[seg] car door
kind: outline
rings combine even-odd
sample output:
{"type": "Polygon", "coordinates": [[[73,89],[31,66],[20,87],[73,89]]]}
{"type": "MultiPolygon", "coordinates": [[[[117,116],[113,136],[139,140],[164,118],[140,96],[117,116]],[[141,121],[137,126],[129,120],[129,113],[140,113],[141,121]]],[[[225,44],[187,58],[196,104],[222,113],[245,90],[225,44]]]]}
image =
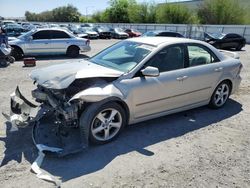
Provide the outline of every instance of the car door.
{"type": "Polygon", "coordinates": [[[65,54],[68,47],[70,43],[70,38],[71,38],[66,32],[57,30],[51,30],[51,52],[53,52],[55,54],[65,54]]]}
{"type": "Polygon", "coordinates": [[[213,90],[218,83],[223,73],[223,68],[222,64],[212,51],[206,47],[200,44],[193,44],[191,43],[186,45],[187,52],[189,61],[188,66],[182,71],[183,75],[182,75],[185,79],[181,82],[184,94],[182,96],[182,104],[187,105],[196,104],[204,102],[209,101],[212,94],[213,90]]]}
{"type": "Polygon", "coordinates": [[[143,76],[140,71],[131,79],[121,81],[129,88],[131,97],[133,102],[133,118],[138,119],[143,118],[173,109],[181,107],[182,105],[180,102],[181,94],[183,93],[181,84],[179,80],[182,73],[184,66],[184,50],[182,45],[172,45],[161,50],[148,61],[144,66],[145,67],[150,66],[158,68],[160,72],[159,76],[155,77],[143,76]]]}
{"type": "Polygon", "coordinates": [[[27,39],[27,41],[25,45],[27,55],[28,54],[33,54],[38,55],[49,54],[50,52],[51,45],[50,44],[51,39],[49,30],[40,30],[42,31],[38,31],[33,34],[31,39],[27,39]]]}
{"type": "Polygon", "coordinates": [[[238,38],[236,34],[227,34],[223,39],[223,48],[234,48],[238,46],[238,41],[237,37],[238,38]]]}

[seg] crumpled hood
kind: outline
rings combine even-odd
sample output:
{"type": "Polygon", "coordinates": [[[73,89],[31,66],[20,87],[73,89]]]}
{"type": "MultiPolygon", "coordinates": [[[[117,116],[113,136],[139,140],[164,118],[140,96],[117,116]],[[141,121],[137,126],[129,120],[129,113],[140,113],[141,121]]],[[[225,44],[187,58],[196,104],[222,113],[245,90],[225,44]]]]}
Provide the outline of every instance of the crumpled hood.
{"type": "Polygon", "coordinates": [[[40,85],[41,85],[47,88],[58,89],[64,89],[68,87],[75,79],[85,78],[104,77],[118,77],[124,73],[119,71],[118,71],[95,64],[85,60],[82,61],[65,63],[46,67],[38,69],[35,70],[31,72],[30,77],[40,85]]]}

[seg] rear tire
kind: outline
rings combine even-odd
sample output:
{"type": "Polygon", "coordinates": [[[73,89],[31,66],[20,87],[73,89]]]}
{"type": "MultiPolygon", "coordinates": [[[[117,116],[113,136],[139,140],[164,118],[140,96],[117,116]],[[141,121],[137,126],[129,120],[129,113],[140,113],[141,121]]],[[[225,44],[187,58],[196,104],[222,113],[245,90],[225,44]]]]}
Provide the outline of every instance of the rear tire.
{"type": "Polygon", "coordinates": [[[23,53],[21,49],[17,47],[13,47],[12,51],[11,52],[11,57],[12,55],[15,59],[16,60],[21,60],[23,57],[23,53]]]}
{"type": "Polygon", "coordinates": [[[237,51],[240,51],[243,47],[242,43],[241,45],[240,43],[236,48],[237,51]]]}
{"type": "Polygon", "coordinates": [[[80,50],[79,47],[75,46],[70,46],[67,50],[67,54],[66,52],[67,56],[68,56],[73,58],[78,57],[80,53],[79,50],[80,50]]]}
{"type": "Polygon", "coordinates": [[[224,106],[228,99],[230,95],[231,89],[231,85],[226,81],[224,81],[220,83],[216,88],[210,100],[209,107],[215,109],[222,108],[220,107],[224,106]]]}

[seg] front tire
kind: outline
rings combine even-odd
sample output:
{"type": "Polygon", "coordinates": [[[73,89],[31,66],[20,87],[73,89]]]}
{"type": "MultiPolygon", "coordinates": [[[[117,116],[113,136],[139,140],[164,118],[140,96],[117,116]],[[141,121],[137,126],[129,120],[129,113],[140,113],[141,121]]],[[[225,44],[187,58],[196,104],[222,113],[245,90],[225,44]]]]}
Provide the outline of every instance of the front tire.
{"type": "Polygon", "coordinates": [[[108,103],[94,103],[87,107],[87,109],[82,113],[80,121],[83,133],[82,135],[83,135],[87,136],[90,142],[96,144],[104,144],[110,142],[118,137],[124,127],[126,123],[126,115],[124,109],[118,104],[114,102],[110,102],[108,103]]]}
{"type": "Polygon", "coordinates": [[[226,81],[224,81],[220,83],[216,88],[210,100],[209,107],[216,109],[221,108],[223,106],[224,106],[228,99],[231,91],[231,87],[229,83],[226,81]]]}
{"type": "Polygon", "coordinates": [[[0,67],[7,67],[9,64],[9,62],[3,59],[1,60],[0,58],[0,67]]]}
{"type": "Polygon", "coordinates": [[[72,58],[74,58],[78,57],[80,52],[79,51],[79,47],[75,46],[70,46],[68,49],[66,54],[68,54],[66,55],[72,58]]]}
{"type": "Polygon", "coordinates": [[[12,55],[15,59],[16,60],[21,60],[23,58],[23,54],[22,50],[17,47],[13,47],[12,51],[11,52],[11,57],[12,55]]]}

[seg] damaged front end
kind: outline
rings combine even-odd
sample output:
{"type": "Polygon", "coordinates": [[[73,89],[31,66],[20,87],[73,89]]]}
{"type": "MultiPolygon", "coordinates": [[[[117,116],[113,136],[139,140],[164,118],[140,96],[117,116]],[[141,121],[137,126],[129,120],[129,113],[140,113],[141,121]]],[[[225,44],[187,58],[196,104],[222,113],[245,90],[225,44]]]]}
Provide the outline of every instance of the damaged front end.
{"type": "Polygon", "coordinates": [[[29,125],[33,126],[33,140],[36,145],[44,145],[59,148],[63,149],[57,152],[58,155],[62,156],[80,151],[88,146],[88,139],[81,130],[79,120],[80,113],[83,109],[83,102],[75,100],[70,102],[68,102],[71,96],[68,94],[66,89],[61,90],[51,89],[46,88],[42,86],[38,85],[36,89],[32,91],[32,97],[41,105],[36,105],[26,99],[21,93],[19,87],[16,88],[15,92],[11,94],[11,109],[10,116],[5,115],[6,118],[15,126],[19,128],[25,127],[29,125]]]}
{"type": "Polygon", "coordinates": [[[15,93],[11,94],[11,111],[9,116],[5,115],[11,123],[19,127],[24,127],[28,125],[33,125],[33,139],[36,145],[44,145],[57,148],[61,148],[63,149],[57,152],[60,155],[65,155],[79,151],[88,146],[88,129],[84,122],[80,122],[80,118],[89,104],[100,101],[107,97],[111,96],[111,92],[116,92],[120,95],[119,91],[111,83],[124,73],[84,60],[83,61],[66,63],[62,64],[54,65],[31,71],[30,77],[36,85],[36,89],[32,91],[32,96],[39,105],[36,105],[27,100],[21,93],[17,86],[15,93]]]}

